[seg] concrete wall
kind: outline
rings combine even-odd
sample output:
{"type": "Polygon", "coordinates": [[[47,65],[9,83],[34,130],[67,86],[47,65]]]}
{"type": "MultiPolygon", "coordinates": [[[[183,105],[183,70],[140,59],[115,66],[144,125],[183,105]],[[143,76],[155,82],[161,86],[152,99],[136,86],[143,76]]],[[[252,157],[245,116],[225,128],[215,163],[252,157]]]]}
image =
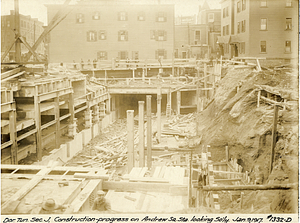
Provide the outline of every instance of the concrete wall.
{"type": "Polygon", "coordinates": [[[92,128],[85,129],[75,135],[74,139],[70,141],[65,144],[60,144],[60,148],[52,150],[48,156],[44,156],[40,162],[36,162],[35,165],[46,165],[52,160],[58,161],[60,165],[63,165],[79,152],[83,149],[83,147],[89,143],[92,139],[94,137],[98,136],[104,128],[105,128],[109,125],[116,120],[115,117],[115,112],[111,112],[111,113],[105,116],[103,120],[99,123],[97,124],[93,124],[92,128]]]}

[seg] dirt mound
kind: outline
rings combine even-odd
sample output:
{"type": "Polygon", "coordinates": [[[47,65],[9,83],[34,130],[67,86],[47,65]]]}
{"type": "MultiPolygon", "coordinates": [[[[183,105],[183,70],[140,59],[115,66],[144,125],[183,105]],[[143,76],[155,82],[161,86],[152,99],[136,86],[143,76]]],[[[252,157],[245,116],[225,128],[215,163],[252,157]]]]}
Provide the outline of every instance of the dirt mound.
{"type": "MultiPolygon", "coordinates": [[[[243,172],[248,171],[250,174],[251,183],[256,184],[298,182],[298,83],[297,70],[289,69],[266,70],[259,72],[252,69],[235,69],[233,65],[232,67],[228,67],[226,75],[222,78],[216,91],[214,99],[198,116],[198,122],[201,123],[198,130],[202,136],[202,145],[211,145],[210,150],[213,161],[222,161],[225,157],[225,146],[229,147],[229,158],[237,158],[239,165],[243,165],[243,172]],[[269,175],[271,152],[272,131],[274,111],[274,106],[261,100],[258,108],[258,91],[281,103],[286,100],[285,109],[280,108],[277,129],[277,141],[275,149],[275,159],[271,175],[269,175]]],[[[278,212],[282,213],[295,212],[296,203],[292,197],[294,192],[275,192],[262,191],[260,192],[253,192],[245,194],[246,205],[243,210],[258,213],[278,212]]],[[[233,202],[229,212],[233,211],[242,213],[237,204],[233,202]]]]}

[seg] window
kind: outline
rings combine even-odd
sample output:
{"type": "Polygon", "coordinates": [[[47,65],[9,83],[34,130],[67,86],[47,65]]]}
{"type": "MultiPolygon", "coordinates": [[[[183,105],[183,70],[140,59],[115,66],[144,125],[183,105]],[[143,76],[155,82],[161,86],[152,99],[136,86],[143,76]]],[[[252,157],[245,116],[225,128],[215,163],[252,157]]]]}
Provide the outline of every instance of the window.
{"type": "Polygon", "coordinates": [[[246,20],[243,20],[242,23],[242,32],[246,32],[246,20]]]}
{"type": "Polygon", "coordinates": [[[230,16],[229,15],[229,7],[230,6],[226,7],[226,17],[230,16]]]}
{"type": "Polygon", "coordinates": [[[139,12],[137,16],[137,20],[140,21],[145,21],[145,13],[143,12],[139,12]]]}
{"type": "Polygon", "coordinates": [[[245,42],[241,42],[240,45],[240,54],[245,54],[245,42]]]}
{"type": "Polygon", "coordinates": [[[237,4],[237,13],[241,12],[241,1],[238,1],[237,4]]]}
{"type": "Polygon", "coordinates": [[[238,22],[237,27],[237,33],[240,33],[240,30],[241,22],[238,22]]]}
{"type": "Polygon", "coordinates": [[[157,32],[157,36],[156,40],[159,41],[166,41],[167,39],[167,32],[163,30],[158,30],[157,32]]]}
{"type": "Polygon", "coordinates": [[[292,28],[292,18],[286,18],[286,30],[291,30],[292,28]]]}
{"type": "Polygon", "coordinates": [[[266,41],[260,41],[260,52],[262,53],[266,53],[266,41]]]}
{"type": "Polygon", "coordinates": [[[92,19],[95,20],[100,20],[100,12],[97,11],[93,13],[92,19]]]}
{"type": "Polygon", "coordinates": [[[291,51],[291,41],[285,41],[285,51],[286,53],[290,53],[291,51]]]}
{"type": "Polygon", "coordinates": [[[227,25],[226,28],[226,35],[229,35],[229,25],[227,25]]]}
{"type": "Polygon", "coordinates": [[[84,23],[84,15],[81,13],[77,13],[76,16],[76,23],[84,23]]]}
{"type": "Polygon", "coordinates": [[[246,8],[246,0],[242,0],[242,10],[245,10],[246,8]]]}
{"type": "Polygon", "coordinates": [[[105,51],[98,51],[97,54],[97,59],[100,60],[107,60],[107,52],[105,51]]]}
{"type": "Polygon", "coordinates": [[[156,21],[159,22],[166,22],[167,20],[167,18],[164,12],[159,12],[158,14],[157,12],[156,21]]]}
{"type": "Polygon", "coordinates": [[[150,30],[150,39],[151,39],[155,40],[156,38],[156,31],[154,30],[150,30]]]}
{"type": "Polygon", "coordinates": [[[10,21],[7,21],[7,27],[10,27],[10,21]]]}
{"type": "Polygon", "coordinates": [[[119,12],[118,15],[118,20],[121,21],[127,21],[128,19],[127,12],[119,12]]]}
{"type": "Polygon", "coordinates": [[[97,32],[95,31],[88,31],[87,34],[87,41],[89,42],[93,42],[97,41],[97,32]]]}
{"type": "Polygon", "coordinates": [[[155,58],[158,59],[167,59],[167,51],[163,49],[160,49],[156,50],[156,53],[155,58]]]}
{"type": "Polygon", "coordinates": [[[267,7],[267,0],[260,0],[260,7],[267,7]]]}
{"type": "Polygon", "coordinates": [[[120,60],[126,60],[128,57],[128,52],[126,51],[121,51],[120,50],[119,55],[120,60]]]}
{"type": "Polygon", "coordinates": [[[263,18],[262,17],[261,22],[260,30],[267,30],[267,19],[265,18],[263,18]]]}
{"type": "Polygon", "coordinates": [[[223,18],[227,17],[226,16],[226,8],[223,8],[223,18]]]}
{"type": "Polygon", "coordinates": [[[223,26],[223,36],[227,35],[226,34],[226,26],[223,26]]]}
{"type": "Polygon", "coordinates": [[[208,22],[214,22],[214,13],[209,13],[208,16],[208,22]]]}
{"type": "Polygon", "coordinates": [[[286,7],[292,7],[292,0],[286,0],[286,7]]]}
{"type": "Polygon", "coordinates": [[[135,60],[139,60],[139,51],[132,51],[132,59],[135,60]]]}
{"type": "Polygon", "coordinates": [[[99,33],[99,40],[106,40],[106,31],[102,30],[100,30],[99,33]]]}
{"type": "Polygon", "coordinates": [[[195,38],[194,36],[195,41],[200,41],[201,39],[200,32],[201,34],[200,30],[196,30],[195,33],[195,38]]]}
{"type": "Polygon", "coordinates": [[[118,34],[118,40],[121,41],[128,41],[128,32],[123,30],[121,31],[119,31],[118,34]]]}

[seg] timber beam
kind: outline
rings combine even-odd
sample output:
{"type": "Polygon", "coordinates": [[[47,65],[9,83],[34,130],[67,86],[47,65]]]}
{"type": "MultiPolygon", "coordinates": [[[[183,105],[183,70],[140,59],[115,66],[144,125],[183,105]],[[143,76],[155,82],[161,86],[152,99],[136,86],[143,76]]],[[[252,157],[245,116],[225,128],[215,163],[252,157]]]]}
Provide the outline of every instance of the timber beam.
{"type": "Polygon", "coordinates": [[[282,184],[264,185],[238,185],[220,186],[204,186],[203,189],[205,191],[228,191],[247,190],[285,190],[294,189],[294,190],[298,189],[298,184],[296,183],[292,184],[282,184]]]}

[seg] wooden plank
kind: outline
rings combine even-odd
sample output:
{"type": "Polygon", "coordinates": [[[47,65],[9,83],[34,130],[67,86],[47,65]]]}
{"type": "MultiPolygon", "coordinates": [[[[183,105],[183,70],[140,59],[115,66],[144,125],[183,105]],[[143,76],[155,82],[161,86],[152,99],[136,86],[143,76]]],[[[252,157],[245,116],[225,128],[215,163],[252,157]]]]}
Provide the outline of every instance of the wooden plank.
{"type": "Polygon", "coordinates": [[[169,180],[164,179],[160,178],[147,177],[137,178],[131,178],[133,177],[129,178],[129,181],[134,182],[156,182],[165,183],[169,183],[169,180]]]}
{"type": "Polygon", "coordinates": [[[157,166],[155,169],[154,173],[152,177],[157,178],[159,177],[159,174],[161,170],[161,166],[157,166]]]}
{"type": "Polygon", "coordinates": [[[135,208],[138,210],[141,210],[147,194],[147,192],[143,193],[140,193],[140,195],[135,208]]]}
{"type": "Polygon", "coordinates": [[[171,185],[167,183],[153,183],[133,182],[129,182],[111,181],[104,181],[102,184],[103,190],[107,190],[126,191],[136,191],[155,192],[159,192],[168,193],[171,185]]]}
{"type": "Polygon", "coordinates": [[[148,169],[147,167],[143,167],[141,171],[138,176],[139,178],[144,177],[144,176],[148,169]]]}
{"type": "Polygon", "coordinates": [[[141,171],[143,169],[139,167],[135,167],[133,168],[132,169],[128,175],[129,178],[133,177],[137,177],[141,171]]]}
{"type": "Polygon", "coordinates": [[[168,167],[164,166],[161,168],[160,174],[159,172],[158,178],[164,178],[164,175],[167,168],[168,167]]]}
{"type": "Polygon", "coordinates": [[[1,73],[1,80],[9,77],[15,74],[16,74],[21,71],[21,68],[17,68],[1,73]]]}
{"type": "Polygon", "coordinates": [[[298,189],[298,184],[296,183],[292,183],[294,184],[282,184],[264,185],[237,185],[219,186],[205,186],[204,185],[203,190],[208,191],[223,191],[221,190],[227,191],[234,190],[232,191],[241,190],[281,190],[298,189]]]}
{"type": "Polygon", "coordinates": [[[34,178],[33,178],[18,191],[8,200],[2,205],[1,210],[2,214],[8,214],[11,210],[10,206],[15,203],[19,201],[28,193],[38,184],[40,183],[44,176],[51,172],[54,167],[55,163],[54,164],[52,167],[46,167],[38,172],[34,178]]]}
{"type": "Polygon", "coordinates": [[[71,204],[72,213],[78,213],[83,205],[87,200],[92,193],[98,186],[100,183],[101,185],[102,180],[90,180],[89,182],[78,195],[71,204]]]}
{"type": "Polygon", "coordinates": [[[74,176],[74,178],[79,178],[94,179],[99,179],[108,180],[109,176],[110,175],[104,174],[100,174],[96,173],[98,174],[90,173],[75,173],[74,176]]]}

